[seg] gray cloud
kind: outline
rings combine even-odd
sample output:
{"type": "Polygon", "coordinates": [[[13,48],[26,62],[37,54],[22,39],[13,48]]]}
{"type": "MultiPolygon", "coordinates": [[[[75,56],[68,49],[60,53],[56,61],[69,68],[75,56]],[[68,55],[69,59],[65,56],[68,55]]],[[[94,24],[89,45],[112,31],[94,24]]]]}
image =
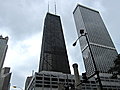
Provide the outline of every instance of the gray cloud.
{"type": "Polygon", "coordinates": [[[44,6],[45,2],[41,3],[40,1],[36,0],[35,2],[30,0],[28,0],[30,1],[26,0],[24,3],[23,0],[19,1],[20,0],[8,0],[4,1],[1,1],[0,6],[0,26],[2,27],[6,27],[10,29],[5,30],[9,32],[10,32],[12,37],[13,37],[14,40],[21,40],[26,38],[32,35],[41,31],[42,31],[42,27],[41,29],[43,23],[40,21],[43,21],[43,18],[46,10],[45,9],[46,7],[44,6]]]}
{"type": "MultiPolygon", "coordinates": [[[[8,51],[6,56],[5,65],[3,66],[10,66],[11,68],[12,73],[13,73],[11,81],[12,85],[17,85],[21,87],[23,87],[24,86],[25,78],[30,75],[31,75],[31,71],[33,70],[37,71],[39,63],[40,51],[41,45],[42,35],[44,20],[48,7],[48,0],[0,0],[0,34],[3,33],[8,34],[10,38],[9,41],[9,46],[8,51]]],[[[57,8],[57,14],[61,16],[63,29],[66,45],[68,52],[68,56],[70,61],[70,65],[71,65],[75,62],[79,63],[79,65],[80,73],[84,71],[84,68],[80,49],[79,44],[75,47],[72,46],[72,43],[76,40],[77,36],[77,33],[72,13],[77,3],[87,6],[94,9],[99,10],[105,22],[105,25],[107,25],[110,35],[111,33],[112,38],[115,42],[120,43],[119,40],[119,25],[120,17],[119,19],[120,13],[117,11],[120,9],[119,5],[120,1],[114,1],[96,0],[56,0],[57,8]]],[[[50,5],[50,12],[54,13],[55,9],[54,8],[54,0],[49,0],[50,5]]],[[[115,44],[119,52],[120,52],[120,50],[118,44],[115,44]]],[[[13,90],[12,87],[11,90],[13,90]]],[[[72,71],[72,66],[71,69],[72,71]]]]}
{"type": "Polygon", "coordinates": [[[105,5],[106,10],[107,11],[102,13],[102,17],[105,23],[105,24],[107,27],[113,41],[114,42],[117,49],[120,54],[120,46],[119,48],[120,44],[120,40],[119,42],[120,39],[119,34],[120,36],[119,28],[120,16],[119,18],[120,15],[119,9],[120,10],[119,2],[120,4],[119,0],[114,1],[116,2],[111,1],[107,2],[108,1],[105,1],[102,3],[104,7],[105,5]]]}

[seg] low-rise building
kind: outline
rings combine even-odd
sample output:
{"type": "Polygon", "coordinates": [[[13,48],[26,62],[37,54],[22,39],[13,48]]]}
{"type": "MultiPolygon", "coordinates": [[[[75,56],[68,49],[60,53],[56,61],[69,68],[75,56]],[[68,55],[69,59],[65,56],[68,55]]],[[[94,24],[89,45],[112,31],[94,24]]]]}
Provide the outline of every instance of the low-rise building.
{"type": "Polygon", "coordinates": [[[1,71],[0,84],[0,90],[10,90],[10,80],[11,76],[10,69],[9,67],[4,67],[4,69],[3,67],[1,71]]]}
{"type": "MultiPolygon", "coordinates": [[[[74,77],[75,79],[74,75],[69,74],[65,74],[57,72],[43,71],[38,73],[36,72],[32,77],[30,81],[29,79],[29,84],[27,84],[27,86],[25,90],[65,90],[65,89],[68,85],[70,89],[73,88],[74,88],[75,82],[74,77]]],[[[117,78],[119,79],[113,79],[109,78],[113,75],[111,74],[100,74],[101,79],[104,90],[120,90],[120,77],[117,78]]],[[[92,77],[94,78],[91,78],[88,82],[84,83],[81,84],[82,88],[82,90],[98,90],[98,86],[99,86],[98,82],[96,81],[96,77],[92,77]]],[[[81,82],[82,80],[82,76],[80,76],[81,82]]]]}

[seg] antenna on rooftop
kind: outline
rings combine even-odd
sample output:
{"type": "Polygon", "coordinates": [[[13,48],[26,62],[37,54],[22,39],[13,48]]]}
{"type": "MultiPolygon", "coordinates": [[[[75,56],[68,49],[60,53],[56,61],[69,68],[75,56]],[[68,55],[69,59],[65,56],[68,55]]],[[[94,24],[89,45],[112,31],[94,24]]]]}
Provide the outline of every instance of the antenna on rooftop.
{"type": "Polygon", "coordinates": [[[48,14],[49,12],[49,0],[48,2],[48,14]]]}
{"type": "Polygon", "coordinates": [[[55,10],[55,15],[56,13],[56,1],[54,0],[55,10]]]}

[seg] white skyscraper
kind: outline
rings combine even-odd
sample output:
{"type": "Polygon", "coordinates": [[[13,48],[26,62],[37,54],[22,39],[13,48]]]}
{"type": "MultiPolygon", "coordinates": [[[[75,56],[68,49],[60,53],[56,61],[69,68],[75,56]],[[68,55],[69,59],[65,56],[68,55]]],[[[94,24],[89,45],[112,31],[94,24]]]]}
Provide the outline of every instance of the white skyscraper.
{"type": "MultiPolygon", "coordinates": [[[[87,36],[89,40],[90,45],[93,55],[98,72],[99,70],[102,73],[107,73],[110,68],[110,67],[114,66],[114,62],[115,58],[118,54],[115,48],[110,36],[102,19],[98,11],[91,9],[87,7],[81,5],[77,5],[77,6],[74,11],[73,13],[76,26],[77,32],[78,32],[78,36],[80,36],[80,30],[83,29],[84,29],[84,30],[87,34],[87,36]]],[[[93,60],[92,60],[88,45],[86,41],[86,39],[83,35],[79,40],[80,40],[80,45],[82,52],[84,62],[86,71],[88,76],[89,75],[90,75],[94,73],[95,69],[94,70],[93,60]]]]}

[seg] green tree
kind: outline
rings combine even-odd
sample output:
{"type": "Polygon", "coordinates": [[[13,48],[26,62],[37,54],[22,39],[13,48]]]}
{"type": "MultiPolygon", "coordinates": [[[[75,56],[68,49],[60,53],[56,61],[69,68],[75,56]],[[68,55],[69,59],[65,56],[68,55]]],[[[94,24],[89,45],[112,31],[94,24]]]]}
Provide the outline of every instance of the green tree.
{"type": "Polygon", "coordinates": [[[119,53],[114,62],[115,64],[113,67],[112,66],[108,72],[113,73],[112,79],[113,78],[117,78],[117,75],[120,75],[120,55],[119,53]]]}

